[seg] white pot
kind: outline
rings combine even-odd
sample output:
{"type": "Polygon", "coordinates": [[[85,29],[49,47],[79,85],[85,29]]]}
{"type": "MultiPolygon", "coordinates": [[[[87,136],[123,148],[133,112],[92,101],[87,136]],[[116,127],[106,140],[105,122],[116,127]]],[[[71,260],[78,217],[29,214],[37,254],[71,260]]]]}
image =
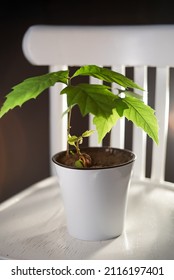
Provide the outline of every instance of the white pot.
{"type": "MultiPolygon", "coordinates": [[[[66,215],[68,232],[73,237],[84,240],[104,240],[116,237],[122,234],[124,227],[125,215],[126,211],[128,190],[131,177],[133,164],[136,157],[134,153],[125,149],[124,152],[130,158],[126,162],[116,166],[101,168],[89,168],[79,169],[65,166],[57,161],[60,155],[65,154],[65,152],[58,153],[52,158],[55,165],[57,174],[60,184],[65,210],[66,215]]],[[[103,148],[99,147],[89,149],[100,149],[107,150],[107,152],[116,154],[122,150],[114,148],[103,148]]]]}

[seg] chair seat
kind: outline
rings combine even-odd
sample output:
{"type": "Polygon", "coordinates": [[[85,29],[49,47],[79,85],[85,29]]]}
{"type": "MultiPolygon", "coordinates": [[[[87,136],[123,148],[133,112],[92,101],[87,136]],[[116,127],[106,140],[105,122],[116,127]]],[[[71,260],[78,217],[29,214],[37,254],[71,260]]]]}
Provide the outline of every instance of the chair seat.
{"type": "Polygon", "coordinates": [[[105,241],[95,242],[78,240],[70,236],[67,231],[63,205],[62,202],[59,184],[56,177],[52,176],[39,182],[4,202],[0,206],[0,223],[1,227],[0,234],[0,259],[31,259],[35,260],[40,259],[55,259],[63,260],[70,259],[74,260],[83,259],[93,260],[112,259],[174,259],[174,241],[173,237],[174,227],[174,193],[173,189],[169,183],[152,185],[148,180],[141,182],[132,181],[129,191],[127,211],[124,233],[117,238],[105,241]]]}

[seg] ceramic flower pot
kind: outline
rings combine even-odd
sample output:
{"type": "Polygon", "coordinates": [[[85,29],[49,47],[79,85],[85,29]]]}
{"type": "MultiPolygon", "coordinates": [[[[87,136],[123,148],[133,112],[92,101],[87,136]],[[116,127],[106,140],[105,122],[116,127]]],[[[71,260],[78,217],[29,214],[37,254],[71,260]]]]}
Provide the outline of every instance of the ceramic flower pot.
{"type": "Polygon", "coordinates": [[[104,240],[116,237],[122,234],[124,227],[127,202],[128,191],[133,168],[133,164],[137,156],[132,151],[113,148],[96,147],[94,148],[87,148],[84,152],[94,151],[97,153],[104,153],[106,158],[110,155],[112,155],[113,162],[111,166],[86,168],[82,169],[66,166],[61,163],[61,159],[65,152],[66,151],[55,154],[52,159],[54,163],[59,181],[66,214],[68,232],[72,236],[79,239],[95,241],[96,240],[104,240]],[[122,158],[120,163],[120,157],[122,158]],[[119,158],[115,161],[113,160],[119,158]]]}

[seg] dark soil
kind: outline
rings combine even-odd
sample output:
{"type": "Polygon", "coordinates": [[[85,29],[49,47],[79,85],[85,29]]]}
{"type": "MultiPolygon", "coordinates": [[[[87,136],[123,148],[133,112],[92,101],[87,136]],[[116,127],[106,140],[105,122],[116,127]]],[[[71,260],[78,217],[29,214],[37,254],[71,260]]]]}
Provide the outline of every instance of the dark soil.
{"type": "MultiPolygon", "coordinates": [[[[134,161],[135,157],[135,155],[130,151],[121,149],[106,147],[99,147],[101,148],[95,147],[91,147],[89,148],[85,148],[81,149],[81,152],[90,156],[91,160],[91,166],[87,168],[93,168],[110,167],[122,165],[126,164],[131,161],[134,161]]],[[[74,155],[70,154],[68,158],[66,156],[66,152],[61,152],[53,157],[53,161],[59,164],[68,166],[73,167],[76,160],[78,159],[76,155],[74,155]]]]}

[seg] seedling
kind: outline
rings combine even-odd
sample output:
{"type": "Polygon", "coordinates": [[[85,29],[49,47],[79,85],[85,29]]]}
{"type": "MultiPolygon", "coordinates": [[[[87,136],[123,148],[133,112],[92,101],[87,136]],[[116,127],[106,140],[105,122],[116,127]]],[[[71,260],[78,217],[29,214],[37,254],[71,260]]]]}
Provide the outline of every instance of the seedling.
{"type": "Polygon", "coordinates": [[[83,117],[91,113],[93,117],[93,124],[95,125],[99,144],[120,118],[125,117],[139,127],[144,130],[153,141],[158,144],[159,141],[158,136],[158,122],[153,108],[143,102],[141,94],[135,92],[136,89],[143,92],[145,90],[133,81],[121,74],[104,67],[100,67],[96,65],[86,65],[77,69],[71,77],[69,75],[69,70],[60,71],[48,73],[44,75],[27,78],[22,82],[12,87],[12,91],[6,95],[6,99],[0,111],[0,118],[9,111],[17,106],[21,106],[30,99],[37,98],[43,91],[57,83],[62,83],[66,85],[64,89],[60,91],[60,94],[67,94],[67,109],[66,113],[68,114],[67,135],[67,158],[70,154],[69,144],[76,148],[76,156],[75,165],[81,167],[91,166],[90,159],[82,154],[79,147],[82,142],[84,137],[89,137],[94,132],[93,130],[85,131],[81,136],[71,135],[71,115],[73,106],[78,106],[83,117]],[[76,85],[72,85],[72,80],[79,76],[91,76],[103,81],[111,85],[98,84],[80,83],[76,85]],[[115,86],[114,91],[112,85],[113,83],[115,86]],[[118,84],[122,88],[118,88],[118,84]]]}

